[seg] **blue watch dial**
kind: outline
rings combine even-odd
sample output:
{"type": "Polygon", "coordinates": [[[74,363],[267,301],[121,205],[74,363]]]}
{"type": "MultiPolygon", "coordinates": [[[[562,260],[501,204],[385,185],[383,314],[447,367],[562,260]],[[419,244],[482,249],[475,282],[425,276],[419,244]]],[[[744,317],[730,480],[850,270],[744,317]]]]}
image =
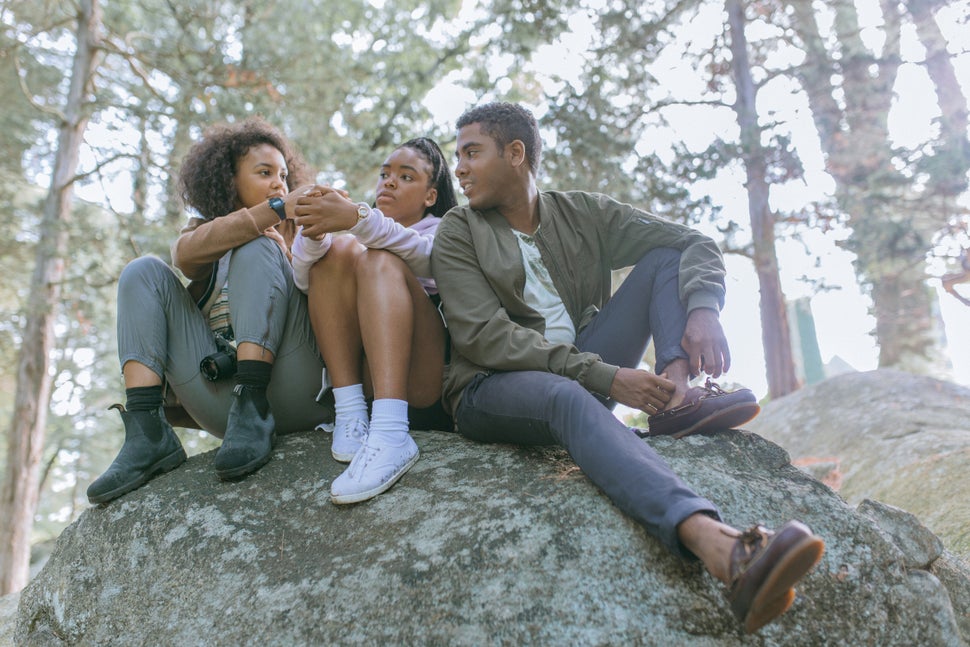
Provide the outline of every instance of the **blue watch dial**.
{"type": "Polygon", "coordinates": [[[269,198],[269,206],[276,212],[279,217],[281,221],[286,220],[285,202],[279,197],[269,198]]]}

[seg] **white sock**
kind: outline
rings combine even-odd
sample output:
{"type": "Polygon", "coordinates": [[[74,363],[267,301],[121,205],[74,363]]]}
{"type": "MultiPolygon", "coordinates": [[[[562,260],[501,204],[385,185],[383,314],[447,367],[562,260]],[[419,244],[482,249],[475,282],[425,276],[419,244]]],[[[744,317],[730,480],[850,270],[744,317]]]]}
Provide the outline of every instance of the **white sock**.
{"type": "Polygon", "coordinates": [[[333,388],[335,403],[335,411],[336,417],[335,424],[346,423],[356,419],[367,421],[367,408],[361,383],[347,386],[333,388]]]}
{"type": "Polygon", "coordinates": [[[405,442],[409,431],[408,404],[405,400],[391,399],[375,399],[372,405],[372,412],[369,430],[370,438],[385,445],[401,446],[405,442]]]}

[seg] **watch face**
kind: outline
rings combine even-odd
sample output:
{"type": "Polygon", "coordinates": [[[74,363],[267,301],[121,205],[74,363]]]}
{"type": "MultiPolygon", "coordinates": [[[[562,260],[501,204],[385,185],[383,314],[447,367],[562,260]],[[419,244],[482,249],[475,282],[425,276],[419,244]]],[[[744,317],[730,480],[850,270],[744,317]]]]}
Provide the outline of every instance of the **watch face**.
{"type": "Polygon", "coordinates": [[[273,198],[269,199],[269,205],[277,214],[282,221],[286,219],[285,207],[285,203],[282,199],[278,197],[273,198]]]}

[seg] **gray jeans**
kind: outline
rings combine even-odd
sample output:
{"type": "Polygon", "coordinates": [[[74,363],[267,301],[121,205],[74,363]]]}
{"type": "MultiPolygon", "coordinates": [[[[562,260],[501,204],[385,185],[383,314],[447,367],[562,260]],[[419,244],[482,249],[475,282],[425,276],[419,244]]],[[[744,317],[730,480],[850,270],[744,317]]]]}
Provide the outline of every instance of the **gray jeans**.
{"type": "MultiPolygon", "coordinates": [[[[232,251],[228,275],[230,315],[236,341],[257,343],[276,355],[267,396],[275,417],[277,433],[311,430],[318,423],[332,418],[332,412],[314,400],[320,389],[323,362],[317,348],[308,315],[306,297],[294,285],[290,266],[276,242],[262,236],[232,251]]],[[[117,333],[121,366],[131,359],[141,363],[165,378],[187,412],[207,431],[223,438],[232,397],[233,379],[209,382],[200,372],[200,361],[217,350],[215,337],[202,313],[173,270],[158,258],[145,256],[134,260],[126,266],[119,279],[117,333]]]]}
{"type": "MultiPolygon", "coordinates": [[[[558,444],[564,447],[584,473],[621,509],[678,556],[694,557],[677,538],[677,525],[698,511],[719,519],[719,512],[714,504],[694,493],[647,443],[636,436],[610,412],[609,403],[593,395],[574,380],[546,372],[518,371],[478,375],[464,390],[455,417],[458,432],[476,441],[536,445],[558,444]]],[[[581,350],[599,353],[605,362],[633,368],[638,365],[651,335],[655,337],[658,360],[664,366],[677,357],[687,355],[680,347],[687,316],[678,296],[677,279],[680,253],[669,249],[656,249],[645,255],[592,323],[580,332],[576,344],[581,350]]]]}

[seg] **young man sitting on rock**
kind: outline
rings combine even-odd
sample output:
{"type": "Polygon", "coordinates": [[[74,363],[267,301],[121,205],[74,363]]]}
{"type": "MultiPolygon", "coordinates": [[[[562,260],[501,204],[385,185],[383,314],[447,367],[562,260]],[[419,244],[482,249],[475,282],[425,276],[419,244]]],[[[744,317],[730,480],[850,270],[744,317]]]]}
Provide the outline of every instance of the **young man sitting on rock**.
{"type": "Polygon", "coordinates": [[[461,435],[478,441],[562,445],[583,471],[621,509],[678,555],[699,558],[716,578],[727,584],[732,609],[747,631],[754,631],[786,611],[795,597],[793,586],[815,565],[824,551],[824,542],[799,521],[790,521],[774,532],[757,525],[743,533],[721,522],[716,505],[694,493],[649,446],[610,412],[616,402],[650,413],[648,435],[681,436],[742,425],[760,412],[751,390],[724,392],[709,380],[706,387],[690,387],[689,380],[703,371],[716,378],[729,369],[731,355],[718,317],[725,293],[723,259],[715,242],[702,234],[599,194],[538,191],[536,181],[542,147],[533,114],[515,104],[490,103],[468,111],[458,120],[457,165],[455,172],[469,205],[449,211],[440,225],[432,254],[432,267],[441,295],[453,345],[443,393],[461,435]],[[651,336],[656,347],[656,374],[637,368],[651,336]],[[615,296],[610,296],[611,270],[634,266],[615,296]]]}

